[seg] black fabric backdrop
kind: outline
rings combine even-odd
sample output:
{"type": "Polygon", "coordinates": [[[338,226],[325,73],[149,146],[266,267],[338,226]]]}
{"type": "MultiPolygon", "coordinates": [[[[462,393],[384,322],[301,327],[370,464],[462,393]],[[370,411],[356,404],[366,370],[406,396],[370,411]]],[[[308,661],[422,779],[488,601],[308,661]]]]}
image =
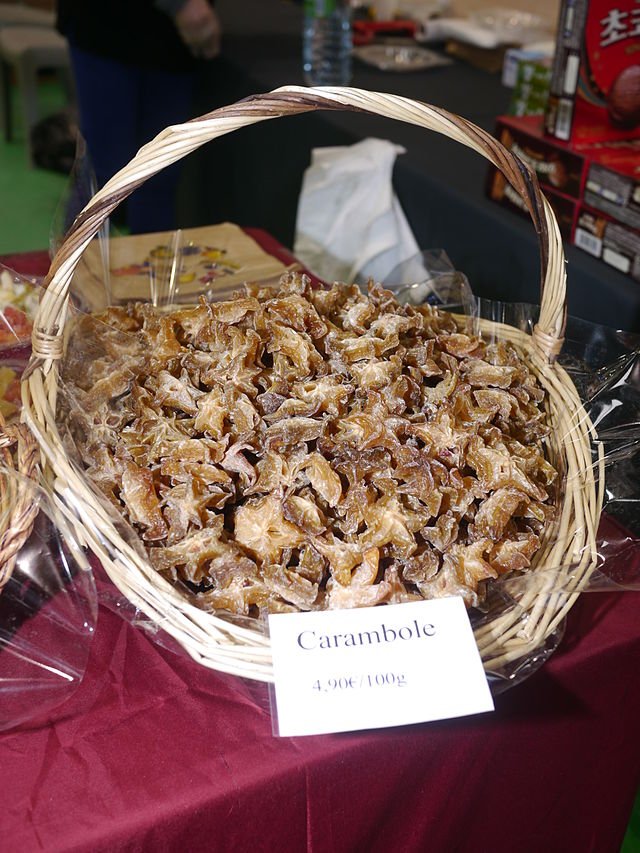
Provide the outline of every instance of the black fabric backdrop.
{"type": "MultiPolygon", "coordinates": [[[[488,163],[473,152],[444,137],[391,120],[352,113],[320,112],[263,123],[216,140],[186,160],[179,216],[186,227],[230,219],[244,226],[263,227],[290,248],[293,242],[297,204],[302,178],[314,147],[352,143],[368,136],[388,138],[406,148],[395,164],[394,185],[421,249],[445,249],[456,266],[467,275],[476,294],[497,299],[538,302],[539,263],[536,237],[531,223],[485,198],[488,163]]],[[[194,113],[200,115],[251,94],[290,84],[302,85],[301,56],[301,12],[299,6],[280,0],[221,0],[216,4],[225,32],[222,58],[203,67],[194,113]]],[[[410,73],[382,72],[354,60],[353,85],[367,90],[386,91],[431,103],[457,113],[493,132],[496,116],[506,110],[511,92],[502,86],[498,75],[486,73],[456,60],[451,66],[410,73]]],[[[573,315],[621,329],[640,331],[640,285],[575,248],[567,246],[569,310],[573,315]]]]}

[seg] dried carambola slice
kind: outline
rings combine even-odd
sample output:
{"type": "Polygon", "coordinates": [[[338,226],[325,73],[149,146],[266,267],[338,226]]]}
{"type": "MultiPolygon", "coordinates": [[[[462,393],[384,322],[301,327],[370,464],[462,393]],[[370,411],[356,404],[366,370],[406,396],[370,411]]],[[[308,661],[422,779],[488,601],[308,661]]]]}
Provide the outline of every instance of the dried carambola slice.
{"type": "Polygon", "coordinates": [[[89,474],[138,532],[154,566],[168,577],[190,583],[204,606],[252,616],[267,611],[363,606],[456,594],[476,606],[488,581],[514,571],[526,571],[540,543],[540,534],[553,513],[554,468],[544,456],[544,395],[531,371],[508,342],[488,343],[463,331],[452,316],[429,306],[401,306],[390,292],[372,283],[366,294],[354,285],[313,286],[305,275],[286,274],[277,289],[251,286],[232,300],[160,313],[148,305],[134,304],[81,320],[73,337],[65,371],[67,419],[89,474]],[[90,341],[92,360],[83,356],[90,341]]]}

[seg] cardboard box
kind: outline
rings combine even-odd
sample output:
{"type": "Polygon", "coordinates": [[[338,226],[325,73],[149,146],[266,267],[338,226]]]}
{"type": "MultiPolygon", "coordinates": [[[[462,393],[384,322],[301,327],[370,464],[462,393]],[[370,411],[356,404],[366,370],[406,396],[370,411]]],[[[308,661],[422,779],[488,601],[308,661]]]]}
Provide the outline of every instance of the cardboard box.
{"type": "Polygon", "coordinates": [[[630,153],[630,160],[607,165],[599,160],[597,151],[588,169],[583,195],[585,204],[608,215],[612,219],[633,229],[640,230],[640,140],[636,150],[630,153]]]}
{"type": "Polygon", "coordinates": [[[496,123],[495,137],[509,150],[514,152],[535,171],[541,186],[577,200],[585,200],[589,205],[634,228],[640,227],[640,139],[596,144],[578,149],[569,144],[551,138],[544,133],[544,119],[540,116],[499,116],[496,123]]]}
{"type": "Polygon", "coordinates": [[[622,273],[640,282],[640,231],[629,228],[609,219],[600,212],[590,209],[583,205],[578,212],[572,243],[622,273]]]}
{"type": "MultiPolygon", "coordinates": [[[[499,116],[495,135],[504,146],[533,168],[556,216],[563,239],[594,256],[631,278],[640,281],[640,139],[595,144],[578,149],[567,143],[551,138],[544,133],[544,119],[540,116],[499,116]]],[[[491,166],[487,180],[487,196],[504,206],[528,217],[528,212],[523,201],[498,170],[491,166]]]]}
{"type": "Polygon", "coordinates": [[[573,150],[566,144],[549,138],[544,134],[544,120],[541,115],[516,117],[512,116],[499,116],[497,120],[495,136],[508,149],[533,168],[542,187],[561,194],[576,201],[581,198],[589,164],[588,158],[584,153],[573,150]]]}
{"type": "Polygon", "coordinates": [[[563,141],[569,141],[579,147],[599,142],[636,138],[640,135],[640,7],[637,0],[561,0],[555,53],[546,112],[545,128],[549,135],[563,141]]]}
{"type": "MultiPolygon", "coordinates": [[[[490,198],[508,209],[515,211],[528,218],[529,213],[524,202],[515,189],[514,190],[499,170],[492,168],[489,173],[487,189],[487,193],[490,198]]],[[[543,191],[551,206],[556,216],[561,234],[564,240],[569,241],[573,233],[579,205],[577,200],[569,198],[547,187],[542,187],[543,191]]]]}
{"type": "Polygon", "coordinates": [[[552,45],[549,50],[537,48],[515,47],[507,49],[503,62],[501,83],[508,88],[514,88],[518,79],[520,68],[524,65],[541,65],[550,71],[553,52],[552,45]]]}
{"type": "Polygon", "coordinates": [[[538,115],[544,115],[549,92],[550,71],[550,62],[528,60],[519,63],[514,87],[508,113],[515,116],[538,115]]]}

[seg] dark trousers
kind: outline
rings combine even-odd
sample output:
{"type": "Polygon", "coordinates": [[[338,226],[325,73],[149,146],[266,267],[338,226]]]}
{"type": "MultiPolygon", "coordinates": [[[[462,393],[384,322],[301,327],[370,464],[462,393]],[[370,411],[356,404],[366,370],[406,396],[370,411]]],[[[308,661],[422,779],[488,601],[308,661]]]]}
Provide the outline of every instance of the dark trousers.
{"type": "MultiPolygon", "coordinates": [[[[130,161],[139,148],[169,125],[181,123],[191,118],[194,77],[192,73],[160,71],[132,66],[94,55],[71,44],[71,53],[78,99],[80,128],[87,144],[89,156],[100,188],[120,169],[130,161]]],[[[175,229],[176,225],[176,192],[180,174],[180,163],[159,172],[133,193],[127,201],[126,223],[133,234],[175,229]]]]}

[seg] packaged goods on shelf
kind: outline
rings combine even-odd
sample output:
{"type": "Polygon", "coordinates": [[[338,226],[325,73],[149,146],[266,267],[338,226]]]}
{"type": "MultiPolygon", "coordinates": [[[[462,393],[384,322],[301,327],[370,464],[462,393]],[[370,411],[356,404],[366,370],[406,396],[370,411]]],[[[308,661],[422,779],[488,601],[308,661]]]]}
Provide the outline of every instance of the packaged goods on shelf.
{"type": "Polygon", "coordinates": [[[595,158],[589,166],[584,191],[584,200],[586,204],[606,214],[620,223],[635,229],[640,229],[640,140],[627,148],[628,160],[617,163],[613,166],[608,166],[595,158]]]}
{"type": "Polygon", "coordinates": [[[579,145],[589,145],[597,142],[636,138],[640,135],[640,11],[636,0],[562,0],[559,13],[555,53],[545,120],[546,131],[550,136],[579,145]]]}
{"type": "MultiPolygon", "coordinates": [[[[524,217],[530,216],[523,201],[498,170],[491,169],[489,175],[487,186],[487,193],[490,198],[508,209],[516,211],[524,217]]],[[[572,235],[578,208],[578,202],[546,187],[544,192],[551,205],[557,220],[561,234],[565,240],[570,240],[572,235]]]]}
{"type": "Polygon", "coordinates": [[[581,206],[579,210],[572,242],[577,247],[600,259],[605,263],[635,280],[640,281],[640,231],[629,228],[585,206],[581,206]]]}
{"type": "MultiPolygon", "coordinates": [[[[582,207],[599,212],[601,222],[621,226],[631,232],[640,230],[640,140],[622,140],[579,147],[552,138],[545,134],[542,116],[498,116],[495,134],[500,142],[534,170],[541,186],[556,215],[563,238],[575,243],[575,232],[582,207]]],[[[487,195],[494,201],[525,214],[525,206],[495,168],[491,167],[488,174],[487,195]]],[[[633,263],[620,262],[616,268],[632,275],[633,263]]],[[[586,237],[597,238],[596,234],[584,228],[583,243],[593,245],[586,237]]],[[[610,226],[607,231],[613,235],[616,231],[610,226]]]]}

